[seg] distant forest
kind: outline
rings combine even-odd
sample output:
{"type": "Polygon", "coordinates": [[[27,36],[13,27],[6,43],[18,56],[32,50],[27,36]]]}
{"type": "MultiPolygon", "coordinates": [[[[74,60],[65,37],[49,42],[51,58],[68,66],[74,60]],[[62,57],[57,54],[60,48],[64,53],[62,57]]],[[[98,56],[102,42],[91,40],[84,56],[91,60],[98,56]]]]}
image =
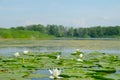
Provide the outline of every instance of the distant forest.
{"type": "Polygon", "coordinates": [[[4,28],[0,28],[0,38],[36,38],[34,39],[38,38],[36,39],[41,38],[45,38],[45,39],[53,37],[62,37],[75,38],[73,37],[80,38],[120,38],[120,26],[99,26],[84,28],[67,27],[66,27],[62,25],[49,25],[45,26],[40,24],[38,24],[34,25],[22,26],[12,27],[8,29],[4,28]]]}
{"type": "Polygon", "coordinates": [[[112,38],[114,37],[119,38],[120,36],[120,26],[104,26],[106,27],[98,26],[86,28],[78,28],[70,27],[66,27],[62,25],[48,25],[46,26],[39,24],[36,25],[22,26],[14,27],[10,28],[12,29],[19,30],[27,30],[34,31],[38,31],[42,33],[48,34],[49,35],[53,35],[57,37],[72,37],[87,38],[112,38]]]}

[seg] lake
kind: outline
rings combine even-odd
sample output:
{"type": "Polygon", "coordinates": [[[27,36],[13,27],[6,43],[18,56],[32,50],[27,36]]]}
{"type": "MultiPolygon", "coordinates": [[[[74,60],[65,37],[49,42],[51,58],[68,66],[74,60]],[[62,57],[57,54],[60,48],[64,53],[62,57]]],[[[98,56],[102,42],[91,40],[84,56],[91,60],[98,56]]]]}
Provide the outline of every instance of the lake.
{"type": "Polygon", "coordinates": [[[62,52],[63,54],[64,55],[69,54],[73,52],[77,49],[79,49],[83,52],[88,53],[92,52],[97,51],[104,53],[107,53],[120,54],[120,41],[116,39],[99,39],[85,40],[81,39],[83,40],[0,40],[0,55],[10,55],[15,53],[16,52],[23,52],[25,50],[29,50],[31,52],[62,52]]]}
{"type": "MultiPolygon", "coordinates": [[[[102,53],[115,54],[120,54],[120,41],[116,39],[97,39],[87,40],[81,39],[83,40],[0,40],[0,55],[9,56],[14,55],[14,53],[19,52],[21,53],[25,50],[30,50],[28,51],[36,53],[41,52],[45,52],[49,53],[54,52],[62,52],[62,56],[66,56],[71,54],[72,53],[76,51],[76,49],[80,49],[83,52],[87,54],[89,54],[89,53],[97,51],[102,53]]],[[[52,80],[49,78],[50,74],[48,70],[49,69],[41,69],[34,71],[33,75],[34,74],[40,74],[47,75],[47,76],[40,78],[31,78],[31,80],[52,80]]],[[[120,74],[120,71],[118,67],[117,67],[115,72],[111,74],[114,78],[115,76],[120,74]]],[[[84,67],[82,68],[75,68],[78,69],[82,69],[84,72],[84,67]]],[[[101,64],[104,66],[105,66],[107,65],[101,64]]],[[[93,68],[96,68],[96,66],[94,67],[93,65],[93,68]]],[[[88,64],[87,66],[89,66],[88,64]]]]}

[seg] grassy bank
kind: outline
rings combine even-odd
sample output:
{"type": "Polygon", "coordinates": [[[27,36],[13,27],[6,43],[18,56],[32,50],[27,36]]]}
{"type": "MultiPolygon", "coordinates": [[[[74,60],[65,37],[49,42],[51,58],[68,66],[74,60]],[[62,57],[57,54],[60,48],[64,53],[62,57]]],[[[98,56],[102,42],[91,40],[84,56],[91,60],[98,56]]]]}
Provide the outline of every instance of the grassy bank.
{"type": "Polygon", "coordinates": [[[54,36],[46,34],[36,31],[20,30],[8,29],[0,29],[0,38],[3,39],[50,39],[54,38],[54,36]]]}

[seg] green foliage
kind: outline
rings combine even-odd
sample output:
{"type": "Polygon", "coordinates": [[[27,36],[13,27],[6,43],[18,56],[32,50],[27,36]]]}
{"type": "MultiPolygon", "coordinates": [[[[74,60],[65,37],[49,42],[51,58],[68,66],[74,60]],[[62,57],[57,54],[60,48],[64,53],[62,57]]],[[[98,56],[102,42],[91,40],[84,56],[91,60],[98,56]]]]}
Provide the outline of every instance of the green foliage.
{"type": "MultiPolygon", "coordinates": [[[[25,80],[38,79],[42,79],[44,78],[49,79],[50,74],[48,70],[52,68],[56,68],[60,70],[61,70],[61,74],[58,76],[63,77],[60,79],[65,80],[101,80],[119,80],[120,72],[119,74],[120,66],[120,58],[118,57],[117,60],[113,61],[113,56],[114,58],[115,54],[107,54],[98,52],[94,52],[87,54],[83,52],[82,53],[86,54],[83,62],[78,61],[75,59],[71,59],[73,58],[71,57],[76,55],[71,55],[67,58],[63,56],[61,56],[60,60],[58,60],[55,58],[53,58],[59,54],[63,54],[61,52],[45,53],[39,53],[41,52],[35,53],[29,52],[29,53],[25,55],[21,52],[19,57],[15,57],[12,55],[8,57],[6,56],[0,56],[1,57],[0,64],[0,79],[3,80],[25,80]],[[98,59],[98,61],[96,62],[92,60],[98,59]],[[46,72],[41,72],[39,73],[40,69],[41,70],[46,72]],[[21,62],[24,60],[24,63],[21,62]],[[118,73],[116,72],[117,70],[118,72],[118,73]],[[103,58],[103,57],[104,57],[104,61],[103,58]]],[[[115,56],[120,56],[120,54],[116,54],[117,55],[115,56]]],[[[54,79],[57,80],[59,79],[54,79]]]]}
{"type": "Polygon", "coordinates": [[[46,34],[36,31],[23,30],[11,29],[0,29],[0,38],[8,39],[12,38],[10,39],[14,38],[12,39],[47,39],[55,37],[47,34],[46,34]]]}
{"type": "Polygon", "coordinates": [[[43,37],[47,38],[49,36],[43,35],[45,34],[49,35],[53,35],[57,37],[75,37],[79,38],[77,37],[82,38],[120,38],[120,26],[105,26],[107,27],[102,26],[98,26],[86,28],[78,28],[70,27],[66,27],[62,25],[49,25],[45,26],[40,24],[37,25],[33,24],[35,25],[23,26],[13,27],[9,30],[7,29],[3,29],[1,30],[0,28],[0,33],[1,33],[0,37],[3,38],[38,38],[43,37]],[[23,32],[24,34],[24,35],[22,34],[23,32]],[[7,30],[5,31],[2,30],[7,30]],[[44,34],[42,34],[43,32],[44,34]]]}

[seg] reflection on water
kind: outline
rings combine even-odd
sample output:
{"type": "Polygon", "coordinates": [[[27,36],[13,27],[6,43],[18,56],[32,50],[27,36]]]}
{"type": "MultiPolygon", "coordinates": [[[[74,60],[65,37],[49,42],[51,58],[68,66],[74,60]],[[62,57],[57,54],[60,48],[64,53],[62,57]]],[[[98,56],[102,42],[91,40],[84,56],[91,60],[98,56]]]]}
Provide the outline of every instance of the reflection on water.
{"type": "MultiPolygon", "coordinates": [[[[76,48],[70,47],[56,46],[51,46],[53,47],[49,46],[38,46],[34,47],[10,47],[0,48],[0,55],[10,55],[15,53],[16,52],[20,52],[21,53],[25,50],[29,50],[31,52],[62,52],[63,54],[64,55],[69,54],[67,55],[71,54],[71,53],[76,51],[76,48]]],[[[96,51],[98,51],[102,53],[120,53],[120,50],[117,49],[115,50],[116,49],[112,50],[107,49],[105,50],[91,50],[79,49],[83,52],[88,53],[96,51]]]]}
{"type": "Polygon", "coordinates": [[[40,47],[12,47],[0,48],[0,54],[5,55],[10,55],[15,53],[16,52],[20,52],[21,53],[25,50],[29,50],[31,52],[62,52],[64,54],[68,53],[66,54],[68,54],[75,51],[75,49],[73,48],[59,47],[44,47],[38,46],[40,47]]]}
{"type": "Polygon", "coordinates": [[[31,80],[52,80],[49,78],[31,78],[31,80]]]}
{"type": "MultiPolygon", "coordinates": [[[[38,78],[31,78],[31,80],[53,80],[49,78],[50,74],[48,70],[46,69],[42,69],[38,70],[32,74],[43,74],[47,76],[48,77],[38,78]]],[[[116,72],[111,74],[113,75],[114,78],[115,76],[115,74],[120,74],[120,70],[116,70],[116,72]]],[[[94,68],[98,69],[98,67],[96,65],[94,68]]]]}
{"type": "Polygon", "coordinates": [[[50,74],[48,70],[46,69],[42,69],[38,70],[32,74],[45,74],[50,76],[50,74]]]}
{"type": "Polygon", "coordinates": [[[120,74],[120,70],[116,70],[115,74],[120,74]]]}
{"type": "Polygon", "coordinates": [[[48,77],[38,78],[31,78],[31,80],[52,80],[49,78],[50,74],[49,71],[46,69],[42,69],[38,70],[32,74],[43,74],[47,76],[48,77]]]}

